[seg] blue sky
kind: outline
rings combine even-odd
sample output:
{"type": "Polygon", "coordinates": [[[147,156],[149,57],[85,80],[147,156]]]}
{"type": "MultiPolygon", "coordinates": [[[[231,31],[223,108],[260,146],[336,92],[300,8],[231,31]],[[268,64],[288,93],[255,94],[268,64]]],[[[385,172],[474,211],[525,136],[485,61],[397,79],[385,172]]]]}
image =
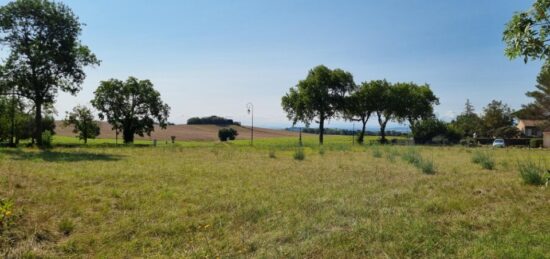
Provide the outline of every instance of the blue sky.
{"type": "MultiPolygon", "coordinates": [[[[184,1],[116,0],[65,0],[85,25],[82,39],[102,61],[101,67],[88,69],[88,77],[77,97],[60,93],[56,107],[60,116],[77,104],[89,104],[100,81],[112,78],[125,79],[129,76],[152,80],[164,99],[172,108],[170,121],[184,123],[190,116],[222,115],[249,124],[245,108],[246,102],[253,102],[256,109],[256,125],[271,127],[291,126],[280,106],[280,98],[301,79],[305,77],[309,69],[320,64],[352,72],[356,82],[385,78],[391,81],[411,81],[419,83],[429,83],[442,103],[435,110],[442,119],[449,119],[462,111],[465,102],[468,97],[479,110],[493,99],[503,100],[515,109],[529,101],[523,94],[533,88],[540,63],[525,64],[520,60],[510,61],[503,55],[502,30],[514,12],[529,8],[533,1],[456,0],[452,1],[414,0],[361,1],[251,0],[212,1],[206,0],[184,1]]],[[[351,125],[333,120],[328,127],[343,127],[351,125]]],[[[376,126],[374,118],[368,125],[376,126]]]]}

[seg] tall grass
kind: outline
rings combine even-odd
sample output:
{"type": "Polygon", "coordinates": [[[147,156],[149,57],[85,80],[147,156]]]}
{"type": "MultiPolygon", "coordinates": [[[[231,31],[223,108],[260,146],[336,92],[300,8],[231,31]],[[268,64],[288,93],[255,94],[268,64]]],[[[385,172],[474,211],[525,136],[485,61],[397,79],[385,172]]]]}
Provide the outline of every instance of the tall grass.
{"type": "Polygon", "coordinates": [[[550,179],[550,173],[545,171],[544,167],[539,164],[537,164],[531,160],[525,160],[527,161],[518,162],[518,168],[522,179],[524,183],[531,185],[543,185],[547,183],[550,179]]]}
{"type": "Polygon", "coordinates": [[[494,169],[495,165],[495,162],[491,155],[488,154],[490,153],[478,151],[472,155],[471,161],[475,164],[479,164],[484,169],[490,170],[494,169]]]}
{"type": "Polygon", "coordinates": [[[428,160],[424,159],[416,148],[410,148],[404,152],[402,156],[403,160],[413,165],[417,168],[421,170],[424,174],[435,174],[436,170],[433,160],[428,160]]]}
{"type": "Polygon", "coordinates": [[[305,159],[305,153],[303,148],[296,148],[294,154],[293,153],[293,158],[300,161],[305,159]]]}

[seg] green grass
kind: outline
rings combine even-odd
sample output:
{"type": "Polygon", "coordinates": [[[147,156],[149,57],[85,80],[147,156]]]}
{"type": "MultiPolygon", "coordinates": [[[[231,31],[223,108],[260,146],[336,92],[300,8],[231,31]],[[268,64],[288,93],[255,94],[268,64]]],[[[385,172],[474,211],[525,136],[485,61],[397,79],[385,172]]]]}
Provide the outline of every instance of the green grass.
{"type": "Polygon", "coordinates": [[[471,162],[471,149],[459,147],[379,147],[385,152],[405,159],[383,159],[372,157],[370,148],[351,144],[348,138],[328,137],[322,151],[312,138],[305,138],[303,150],[306,159],[298,161],[293,158],[297,145],[297,139],[258,139],[251,148],[245,140],[226,143],[202,142],[182,142],[154,147],[145,142],[129,147],[115,147],[110,140],[94,140],[87,146],[78,145],[76,140],[54,137],[54,144],[61,144],[48,151],[33,149],[0,149],[0,199],[10,202],[10,226],[0,230],[0,257],[93,257],[108,258],[131,257],[174,257],[178,258],[219,257],[301,257],[320,258],[380,257],[400,258],[437,257],[541,258],[550,256],[549,188],[523,184],[516,161],[527,158],[539,161],[550,156],[550,150],[530,149],[500,149],[492,151],[492,157],[499,165],[507,161],[507,166],[494,169],[494,174],[482,173],[483,169],[471,162]],[[438,173],[428,176],[408,163],[419,158],[429,158],[438,173]],[[272,149],[277,158],[269,158],[272,149]]]}

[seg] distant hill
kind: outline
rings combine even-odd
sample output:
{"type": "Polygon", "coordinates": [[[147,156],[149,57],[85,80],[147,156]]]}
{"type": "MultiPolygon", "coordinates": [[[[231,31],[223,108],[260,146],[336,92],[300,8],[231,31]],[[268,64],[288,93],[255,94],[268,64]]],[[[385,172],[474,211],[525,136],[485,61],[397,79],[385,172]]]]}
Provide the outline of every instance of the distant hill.
{"type": "MultiPolygon", "coordinates": [[[[214,141],[218,139],[218,130],[224,126],[208,125],[170,125],[165,129],[160,129],[159,127],[155,127],[155,131],[151,133],[151,136],[140,137],[136,135],[136,139],[140,139],[149,140],[156,139],[160,141],[166,140],[170,140],[171,136],[176,136],[176,140],[214,141]]],[[[289,131],[260,128],[254,127],[254,138],[261,138],[291,137],[293,136],[298,137],[298,133],[289,131]]],[[[101,133],[98,138],[115,139],[115,131],[111,130],[111,125],[105,122],[100,122],[101,133]]],[[[57,121],[55,131],[57,135],[64,136],[76,136],[76,134],[72,132],[73,127],[64,127],[62,121],[57,121]]],[[[250,139],[250,128],[234,125],[233,125],[228,127],[236,129],[239,134],[236,139],[250,139]]],[[[122,133],[119,133],[119,138],[122,139],[122,133]]]]}

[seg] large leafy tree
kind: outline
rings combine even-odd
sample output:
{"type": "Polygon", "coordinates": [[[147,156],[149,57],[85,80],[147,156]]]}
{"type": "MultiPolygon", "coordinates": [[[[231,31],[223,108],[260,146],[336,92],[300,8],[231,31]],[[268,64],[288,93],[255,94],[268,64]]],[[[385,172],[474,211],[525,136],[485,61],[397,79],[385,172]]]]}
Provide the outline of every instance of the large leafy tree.
{"type": "Polygon", "coordinates": [[[358,121],[362,123],[362,128],[359,134],[358,139],[358,143],[363,143],[366,129],[366,125],[371,116],[376,110],[376,98],[377,98],[374,85],[368,82],[363,82],[350,96],[346,98],[345,114],[345,118],[352,121],[358,121]]]}
{"type": "Polygon", "coordinates": [[[510,58],[514,58],[523,57],[524,61],[541,59],[548,60],[550,56],[550,46],[548,45],[550,33],[550,18],[549,14],[550,8],[550,0],[536,0],[530,9],[526,11],[516,13],[508,23],[504,32],[503,39],[506,45],[505,54],[510,58]]]}
{"type": "Polygon", "coordinates": [[[53,103],[58,90],[75,94],[81,89],[81,85],[85,78],[84,66],[93,65],[98,65],[99,61],[89,48],[81,43],[79,39],[82,26],[77,17],[70,8],[61,3],[44,0],[17,0],[0,7],[0,43],[7,47],[9,54],[3,69],[4,74],[12,84],[17,85],[19,94],[34,102],[35,127],[34,136],[40,146],[42,142],[42,109],[44,105],[53,103]]]}
{"type": "Polygon", "coordinates": [[[473,137],[474,133],[479,134],[481,131],[482,125],[482,121],[480,117],[476,113],[474,107],[468,99],[465,105],[465,110],[454,120],[450,123],[462,133],[465,136],[473,137]]]}
{"type": "Polygon", "coordinates": [[[88,108],[84,106],[75,106],[72,112],[68,113],[63,125],[67,126],[71,125],[74,127],[73,132],[78,134],[79,139],[83,140],[86,145],[88,139],[93,139],[97,137],[100,133],[100,128],[98,122],[94,121],[94,117],[92,111],[88,108]]]}
{"type": "Polygon", "coordinates": [[[409,83],[398,83],[394,84],[392,97],[394,104],[395,119],[399,122],[408,122],[413,132],[415,128],[414,125],[420,120],[425,120],[434,117],[434,106],[439,104],[439,100],[431,90],[428,84],[420,85],[411,82],[409,83]]]}
{"type": "Polygon", "coordinates": [[[92,101],[93,106],[100,112],[98,116],[102,119],[106,118],[109,123],[117,130],[121,129],[123,133],[124,143],[132,143],[134,140],[134,135],[144,136],[144,134],[150,135],[156,122],[162,128],[166,128],[170,107],[162,102],[159,92],[155,90],[152,83],[148,80],[139,80],[133,77],[129,77],[125,82],[120,80],[114,79],[103,81],[95,92],[95,97],[92,101]]]}
{"type": "Polygon", "coordinates": [[[482,117],[483,129],[483,135],[491,137],[494,136],[497,131],[502,131],[502,128],[510,127],[514,125],[514,119],[513,110],[507,105],[500,101],[494,100],[484,108],[484,112],[482,117]]]}
{"type": "Polygon", "coordinates": [[[395,119],[396,113],[399,107],[399,103],[400,99],[396,98],[397,97],[395,89],[392,84],[384,80],[376,80],[368,82],[370,83],[372,88],[372,92],[374,96],[373,101],[373,105],[375,108],[375,112],[377,116],[378,122],[380,126],[380,133],[381,139],[379,140],[383,143],[387,143],[386,136],[386,129],[387,123],[393,119],[395,119]]]}
{"type": "Polygon", "coordinates": [[[325,121],[342,114],[344,109],[345,101],[345,97],[356,88],[352,74],[348,72],[338,69],[331,70],[325,66],[321,65],[310,70],[306,78],[298,82],[297,86],[290,88],[289,92],[282,98],[282,106],[288,117],[295,124],[300,121],[308,125],[313,121],[318,122],[320,132],[319,139],[319,143],[323,144],[325,121]]]}

